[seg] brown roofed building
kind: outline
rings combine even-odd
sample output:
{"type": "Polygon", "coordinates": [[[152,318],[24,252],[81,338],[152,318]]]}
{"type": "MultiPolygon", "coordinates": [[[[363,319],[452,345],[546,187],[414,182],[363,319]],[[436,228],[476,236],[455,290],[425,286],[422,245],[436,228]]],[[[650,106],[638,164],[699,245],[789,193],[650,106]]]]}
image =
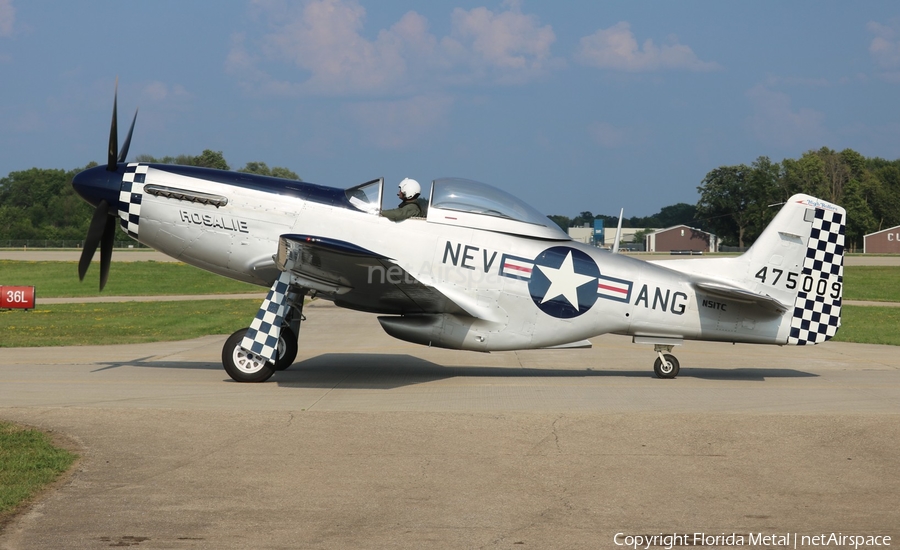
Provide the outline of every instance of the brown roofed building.
{"type": "Polygon", "coordinates": [[[900,225],[894,227],[870,234],[864,236],[864,253],[895,254],[900,254],[900,225]]]}
{"type": "Polygon", "coordinates": [[[646,236],[647,252],[671,252],[675,251],[686,252],[718,252],[718,240],[715,235],[707,232],[684,225],[680,225],[662,229],[646,236]]]}

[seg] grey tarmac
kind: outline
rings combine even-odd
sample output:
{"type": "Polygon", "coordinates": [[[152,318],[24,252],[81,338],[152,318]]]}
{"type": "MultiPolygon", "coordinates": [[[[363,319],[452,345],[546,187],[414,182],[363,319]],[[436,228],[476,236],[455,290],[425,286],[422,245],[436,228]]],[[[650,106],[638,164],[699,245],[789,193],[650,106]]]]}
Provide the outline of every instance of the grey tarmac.
{"type": "Polygon", "coordinates": [[[0,349],[0,418],[66,434],[80,446],[83,458],[71,478],[5,527],[0,539],[1,549],[140,547],[145,548],[616,548],[615,534],[769,533],[890,535],[900,542],[900,452],[900,360],[895,347],[830,342],[816,347],[773,347],[690,342],[674,351],[683,368],[677,380],[657,380],[652,373],[653,350],[612,334],[593,339],[594,348],[478,354],[408,345],[384,335],[373,316],[313,301],[307,308],[297,363],[265,384],[238,384],[229,380],[219,361],[224,335],[170,343],[82,347],[0,349]]]}

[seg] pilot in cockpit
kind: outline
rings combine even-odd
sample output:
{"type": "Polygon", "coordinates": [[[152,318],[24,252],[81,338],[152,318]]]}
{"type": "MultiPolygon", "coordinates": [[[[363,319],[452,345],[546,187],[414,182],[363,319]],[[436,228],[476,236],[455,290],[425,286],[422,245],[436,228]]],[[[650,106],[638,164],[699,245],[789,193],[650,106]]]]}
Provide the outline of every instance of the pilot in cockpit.
{"type": "Polygon", "coordinates": [[[399,221],[414,217],[425,217],[427,200],[420,198],[421,189],[420,185],[417,181],[410,178],[405,178],[399,184],[398,198],[403,202],[396,208],[382,211],[383,216],[393,221],[399,221]]]}

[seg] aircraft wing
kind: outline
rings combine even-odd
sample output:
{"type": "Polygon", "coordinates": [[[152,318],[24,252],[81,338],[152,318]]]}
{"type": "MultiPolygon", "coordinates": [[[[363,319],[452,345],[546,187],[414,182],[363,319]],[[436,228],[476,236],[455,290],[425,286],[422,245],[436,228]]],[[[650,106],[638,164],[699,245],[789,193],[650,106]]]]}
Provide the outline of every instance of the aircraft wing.
{"type": "Polygon", "coordinates": [[[419,281],[390,258],[345,241],[308,235],[289,234],[280,236],[276,265],[283,271],[290,271],[296,284],[316,291],[343,307],[365,311],[402,314],[415,313],[451,313],[468,314],[451,299],[433,287],[419,281]]]}
{"type": "Polygon", "coordinates": [[[707,293],[740,302],[747,303],[755,303],[767,309],[773,310],[780,313],[788,310],[789,306],[770,296],[757,293],[744,289],[716,282],[694,282],[693,285],[698,289],[707,293]]]}

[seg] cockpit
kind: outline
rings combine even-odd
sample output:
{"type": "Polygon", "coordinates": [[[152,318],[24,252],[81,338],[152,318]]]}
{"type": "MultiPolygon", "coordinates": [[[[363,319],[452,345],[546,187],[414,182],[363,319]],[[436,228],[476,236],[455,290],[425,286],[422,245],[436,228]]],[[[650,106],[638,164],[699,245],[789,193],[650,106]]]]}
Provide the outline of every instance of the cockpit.
{"type": "MultiPolygon", "coordinates": [[[[569,236],[547,217],[526,203],[506,192],[486,184],[461,178],[441,178],[433,181],[427,201],[427,221],[431,223],[454,225],[554,240],[570,240],[569,236]]],[[[346,190],[346,198],[355,209],[377,215],[380,211],[383,194],[383,179],[377,179],[346,190]]]]}

